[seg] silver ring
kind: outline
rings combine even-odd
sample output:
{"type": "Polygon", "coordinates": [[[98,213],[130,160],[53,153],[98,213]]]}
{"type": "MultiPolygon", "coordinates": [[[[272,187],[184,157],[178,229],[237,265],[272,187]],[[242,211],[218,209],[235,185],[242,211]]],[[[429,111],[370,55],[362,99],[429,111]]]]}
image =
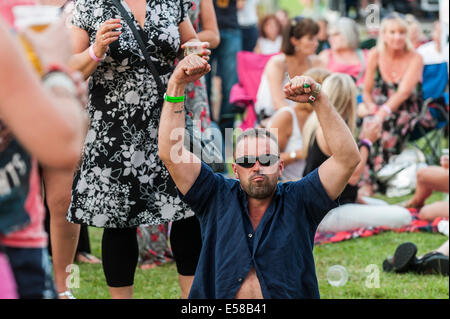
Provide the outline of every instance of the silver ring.
{"type": "Polygon", "coordinates": [[[102,39],[105,40],[105,34],[102,34],[102,39]]]}

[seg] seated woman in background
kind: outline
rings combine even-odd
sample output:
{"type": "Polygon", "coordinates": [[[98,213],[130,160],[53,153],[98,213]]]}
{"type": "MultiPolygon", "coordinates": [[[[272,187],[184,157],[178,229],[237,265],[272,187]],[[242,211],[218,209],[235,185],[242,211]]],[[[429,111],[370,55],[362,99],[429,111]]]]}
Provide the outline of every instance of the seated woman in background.
{"type": "Polygon", "coordinates": [[[412,208],[419,208],[419,218],[422,219],[432,221],[438,217],[442,217],[449,218],[449,205],[448,201],[440,201],[425,205],[425,200],[435,191],[444,192],[448,194],[449,190],[449,155],[445,155],[441,157],[441,166],[431,166],[420,169],[417,173],[417,182],[414,196],[406,203],[405,207],[412,208]]]}
{"type": "Polygon", "coordinates": [[[266,15],[260,22],[259,30],[260,36],[257,41],[254,51],[255,53],[268,55],[278,53],[280,52],[282,42],[282,38],[281,34],[282,32],[282,28],[280,23],[275,15],[266,15]]]}
{"type": "Polygon", "coordinates": [[[367,55],[366,50],[359,49],[360,39],[358,28],[354,20],[344,17],[338,19],[336,23],[329,26],[329,40],[330,48],[321,52],[319,56],[330,72],[337,72],[350,75],[355,81],[358,87],[363,85],[367,55]]]}
{"type": "MultiPolygon", "coordinates": [[[[364,180],[365,186],[364,193],[370,195],[376,190],[376,174],[388,161],[391,156],[398,154],[402,151],[406,142],[408,133],[412,132],[416,125],[423,103],[421,82],[423,66],[422,58],[413,48],[408,37],[407,21],[400,14],[394,13],[383,19],[380,29],[380,37],[377,42],[377,46],[369,53],[364,85],[363,98],[364,104],[370,114],[375,114],[378,120],[382,123],[383,131],[380,141],[374,145],[374,154],[365,172],[364,180]]],[[[433,119],[427,110],[426,118],[420,121],[422,126],[434,126],[433,119]]]]}
{"type": "Polygon", "coordinates": [[[405,19],[408,24],[408,35],[411,42],[412,46],[416,49],[422,45],[423,44],[429,41],[424,34],[420,23],[412,14],[406,14],[405,19]]]}
{"type": "MultiPolygon", "coordinates": [[[[366,121],[361,132],[359,147],[361,155],[361,160],[340,197],[339,202],[344,205],[330,211],[319,226],[318,231],[327,232],[345,231],[353,228],[384,226],[397,228],[409,224],[412,219],[407,209],[397,206],[391,206],[367,205],[356,204],[357,201],[361,203],[366,204],[364,200],[358,200],[358,181],[369,157],[371,145],[380,137],[381,127],[378,121],[366,121]]],[[[351,132],[355,132],[356,122],[356,87],[351,77],[345,74],[335,73],[324,79],[322,91],[326,93],[331,103],[347,124],[351,132]]],[[[314,112],[308,119],[304,128],[304,144],[308,149],[306,156],[306,166],[304,170],[304,176],[316,169],[332,155],[316,116],[314,112]]]]}
{"type": "Polygon", "coordinates": [[[289,21],[283,32],[283,36],[281,54],[274,56],[267,62],[261,80],[257,95],[255,106],[255,110],[262,120],[272,116],[278,109],[288,105],[292,106],[295,102],[285,99],[283,91],[284,86],[292,77],[301,75],[307,70],[313,67],[323,67],[321,60],[315,54],[318,44],[317,36],[319,29],[318,24],[311,19],[301,17],[297,17],[289,21]]]}
{"type": "MultiPolygon", "coordinates": [[[[295,103],[292,107],[288,106],[284,107],[277,111],[275,115],[270,120],[268,126],[273,134],[278,137],[278,144],[281,152],[279,157],[284,161],[285,167],[282,173],[281,182],[300,180],[303,176],[303,171],[306,163],[302,132],[305,122],[313,110],[310,104],[306,103],[295,103]]],[[[330,75],[327,69],[319,68],[312,68],[303,74],[314,79],[317,83],[322,84],[326,77],[330,75]]]]}

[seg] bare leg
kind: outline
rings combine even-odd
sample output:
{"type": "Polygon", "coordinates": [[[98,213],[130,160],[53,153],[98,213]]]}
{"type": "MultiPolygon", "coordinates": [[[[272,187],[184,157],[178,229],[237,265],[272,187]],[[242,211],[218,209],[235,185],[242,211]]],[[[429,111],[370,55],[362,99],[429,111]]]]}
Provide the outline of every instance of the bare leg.
{"type": "Polygon", "coordinates": [[[73,263],[78,241],[80,225],[71,223],[66,220],[66,215],[70,204],[73,175],[73,170],[54,170],[46,168],[43,171],[43,175],[45,187],[46,197],[50,213],[50,231],[55,282],[58,293],[68,290],[66,283],[67,274],[66,267],[73,263]]]}
{"type": "Polygon", "coordinates": [[[411,199],[406,205],[406,207],[422,207],[424,204],[426,199],[431,195],[433,191],[447,192],[448,194],[449,188],[449,171],[441,167],[435,166],[431,166],[419,170],[417,174],[417,184],[416,189],[414,195],[411,199]]]}
{"type": "Polygon", "coordinates": [[[133,299],[133,286],[117,287],[110,287],[108,286],[111,296],[112,299],[133,299]]]}
{"type": "Polygon", "coordinates": [[[436,250],[436,251],[441,253],[446,256],[449,256],[449,241],[447,240],[443,245],[436,250]]]}
{"type": "Polygon", "coordinates": [[[190,291],[194,278],[194,276],[187,276],[179,275],[179,281],[181,292],[181,298],[183,299],[187,299],[189,295],[190,291]]]}
{"type": "Polygon", "coordinates": [[[419,214],[419,218],[424,220],[433,221],[435,218],[440,217],[448,218],[449,216],[449,203],[445,201],[439,201],[425,206],[420,210],[419,214]]]}

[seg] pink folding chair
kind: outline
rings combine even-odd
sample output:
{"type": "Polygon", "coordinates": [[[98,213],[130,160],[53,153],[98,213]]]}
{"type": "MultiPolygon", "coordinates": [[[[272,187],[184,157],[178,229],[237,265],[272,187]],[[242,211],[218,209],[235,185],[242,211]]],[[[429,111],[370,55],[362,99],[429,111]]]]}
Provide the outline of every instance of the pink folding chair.
{"type": "Polygon", "coordinates": [[[230,103],[237,107],[242,108],[242,112],[245,112],[242,123],[239,127],[243,130],[254,127],[257,122],[257,118],[254,106],[262,75],[266,64],[273,55],[264,55],[246,51],[240,51],[237,55],[237,63],[238,83],[233,86],[230,95],[230,103]]]}
{"type": "Polygon", "coordinates": [[[7,258],[6,255],[1,252],[0,253],[0,299],[16,299],[18,298],[14,276],[7,258]]]}

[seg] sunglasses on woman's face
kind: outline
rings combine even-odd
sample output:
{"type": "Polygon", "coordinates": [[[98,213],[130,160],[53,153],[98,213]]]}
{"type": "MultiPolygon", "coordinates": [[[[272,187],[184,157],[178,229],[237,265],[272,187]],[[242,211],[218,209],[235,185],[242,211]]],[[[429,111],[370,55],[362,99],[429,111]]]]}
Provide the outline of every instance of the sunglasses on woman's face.
{"type": "Polygon", "coordinates": [[[246,156],[240,157],[236,159],[236,164],[244,168],[251,168],[255,165],[257,160],[259,162],[261,166],[265,166],[266,167],[271,166],[277,163],[279,159],[279,155],[269,154],[262,154],[264,155],[256,156],[246,156]]]}

